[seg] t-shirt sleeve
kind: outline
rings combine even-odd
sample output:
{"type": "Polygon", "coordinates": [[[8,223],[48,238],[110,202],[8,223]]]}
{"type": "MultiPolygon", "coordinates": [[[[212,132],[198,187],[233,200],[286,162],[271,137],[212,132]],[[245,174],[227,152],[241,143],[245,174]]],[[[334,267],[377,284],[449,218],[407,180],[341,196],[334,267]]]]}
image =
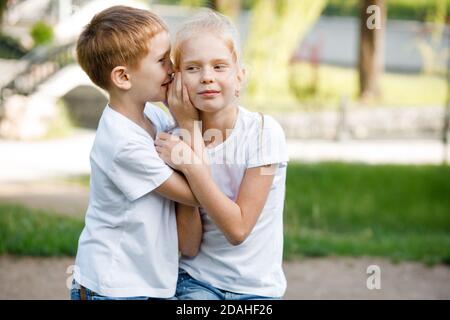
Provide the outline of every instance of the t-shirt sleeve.
{"type": "Polygon", "coordinates": [[[109,177],[113,182],[124,194],[131,202],[152,191],[159,186],[169,178],[174,171],[159,157],[153,144],[140,141],[129,141],[119,148],[114,157],[111,169],[108,174],[109,177]]]}
{"type": "Polygon", "coordinates": [[[289,160],[284,131],[277,121],[270,116],[264,114],[264,124],[262,124],[262,117],[258,117],[259,119],[258,123],[253,126],[249,133],[249,138],[247,139],[248,147],[248,155],[247,168],[252,168],[272,164],[286,165],[289,160]]]}
{"type": "Polygon", "coordinates": [[[158,107],[152,104],[147,102],[146,105],[145,111],[146,115],[150,118],[152,122],[158,126],[158,131],[167,132],[172,131],[175,126],[175,121],[171,115],[170,113],[166,113],[165,111],[158,107]]]}

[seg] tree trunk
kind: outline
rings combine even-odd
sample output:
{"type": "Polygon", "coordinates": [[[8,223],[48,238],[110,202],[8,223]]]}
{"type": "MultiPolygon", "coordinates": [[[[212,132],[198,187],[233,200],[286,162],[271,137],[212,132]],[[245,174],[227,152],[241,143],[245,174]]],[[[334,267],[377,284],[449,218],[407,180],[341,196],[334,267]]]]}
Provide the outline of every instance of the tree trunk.
{"type": "Polygon", "coordinates": [[[360,94],[361,100],[365,101],[379,98],[381,96],[380,79],[384,69],[384,42],[386,23],[386,6],[384,0],[362,0],[360,19],[360,34],[359,57],[359,72],[360,94]]]}

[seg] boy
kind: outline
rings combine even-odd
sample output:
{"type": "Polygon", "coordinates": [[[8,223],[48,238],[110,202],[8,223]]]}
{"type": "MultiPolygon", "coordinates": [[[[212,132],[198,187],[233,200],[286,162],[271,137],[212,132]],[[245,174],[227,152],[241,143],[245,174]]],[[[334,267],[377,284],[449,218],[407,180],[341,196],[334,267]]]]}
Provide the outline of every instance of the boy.
{"type": "Polygon", "coordinates": [[[77,46],[77,53],[79,64],[95,84],[109,92],[110,99],[100,119],[90,158],[91,165],[90,200],[86,215],[85,226],[79,240],[71,299],[128,299],[171,298],[175,292],[178,268],[178,252],[174,201],[191,206],[199,206],[184,177],[170,169],[159,157],[154,146],[154,138],[159,132],[167,130],[171,122],[164,112],[146,101],[165,101],[172,74],[168,29],[161,19],[149,11],[122,6],[116,6],[105,10],[95,16],[80,35],[77,46]]]}

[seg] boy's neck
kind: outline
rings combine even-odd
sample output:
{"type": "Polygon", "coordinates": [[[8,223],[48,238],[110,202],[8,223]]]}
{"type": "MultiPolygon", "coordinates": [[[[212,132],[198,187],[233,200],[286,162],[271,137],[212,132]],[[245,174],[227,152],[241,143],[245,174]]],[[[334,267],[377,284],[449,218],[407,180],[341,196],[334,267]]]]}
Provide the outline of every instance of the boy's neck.
{"type": "Polygon", "coordinates": [[[118,95],[110,92],[110,97],[109,106],[114,110],[120,113],[138,125],[146,131],[153,138],[155,138],[155,129],[152,123],[148,121],[144,114],[145,103],[137,103],[127,95],[118,95]]]}
{"type": "Polygon", "coordinates": [[[109,106],[113,109],[118,112],[135,122],[140,122],[144,120],[144,116],[143,112],[146,104],[141,104],[137,103],[131,99],[126,95],[119,95],[111,93],[110,96],[109,106]]]}
{"type": "MultiPolygon", "coordinates": [[[[212,129],[220,130],[224,141],[216,141],[219,143],[225,141],[228,137],[235,125],[237,117],[238,111],[238,107],[235,105],[231,105],[216,112],[206,112],[200,111],[199,117],[202,122],[202,134],[204,134],[207,130],[212,129]]],[[[216,145],[216,143],[213,144],[216,145]]]]}

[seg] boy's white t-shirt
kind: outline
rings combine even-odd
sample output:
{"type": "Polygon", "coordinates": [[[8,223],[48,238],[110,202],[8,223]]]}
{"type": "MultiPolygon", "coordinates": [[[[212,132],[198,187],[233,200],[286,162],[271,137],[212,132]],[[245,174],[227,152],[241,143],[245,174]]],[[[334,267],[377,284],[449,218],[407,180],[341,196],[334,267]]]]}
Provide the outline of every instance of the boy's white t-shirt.
{"type": "MultiPolygon", "coordinates": [[[[76,281],[85,287],[101,295],[116,297],[144,296],[153,297],[171,297],[175,293],[178,269],[178,244],[174,203],[153,191],[171,176],[173,172],[160,158],[155,150],[153,138],[142,128],[107,105],[100,119],[90,157],[91,168],[90,191],[90,199],[85,220],[85,226],[79,240],[74,277],[76,281]]],[[[154,125],[157,132],[166,131],[172,126],[171,119],[159,108],[147,103],[144,112],[154,125]]]]}
{"type": "Polygon", "coordinates": [[[247,168],[252,168],[270,164],[278,164],[276,172],[266,203],[256,224],[249,236],[241,245],[234,246],[229,243],[222,232],[202,208],[200,209],[203,226],[203,235],[200,251],[195,258],[180,257],[180,267],[186,271],[195,279],[208,283],[214,287],[233,292],[271,297],[282,297],[286,288],[286,281],[282,268],[283,238],[283,212],[285,192],[285,182],[288,157],[284,132],[281,127],[272,117],[265,115],[263,130],[261,114],[249,111],[239,106],[238,117],[233,130],[227,139],[221,144],[211,149],[207,149],[210,157],[212,174],[214,180],[222,192],[231,200],[236,201],[241,183],[247,168]]]}

